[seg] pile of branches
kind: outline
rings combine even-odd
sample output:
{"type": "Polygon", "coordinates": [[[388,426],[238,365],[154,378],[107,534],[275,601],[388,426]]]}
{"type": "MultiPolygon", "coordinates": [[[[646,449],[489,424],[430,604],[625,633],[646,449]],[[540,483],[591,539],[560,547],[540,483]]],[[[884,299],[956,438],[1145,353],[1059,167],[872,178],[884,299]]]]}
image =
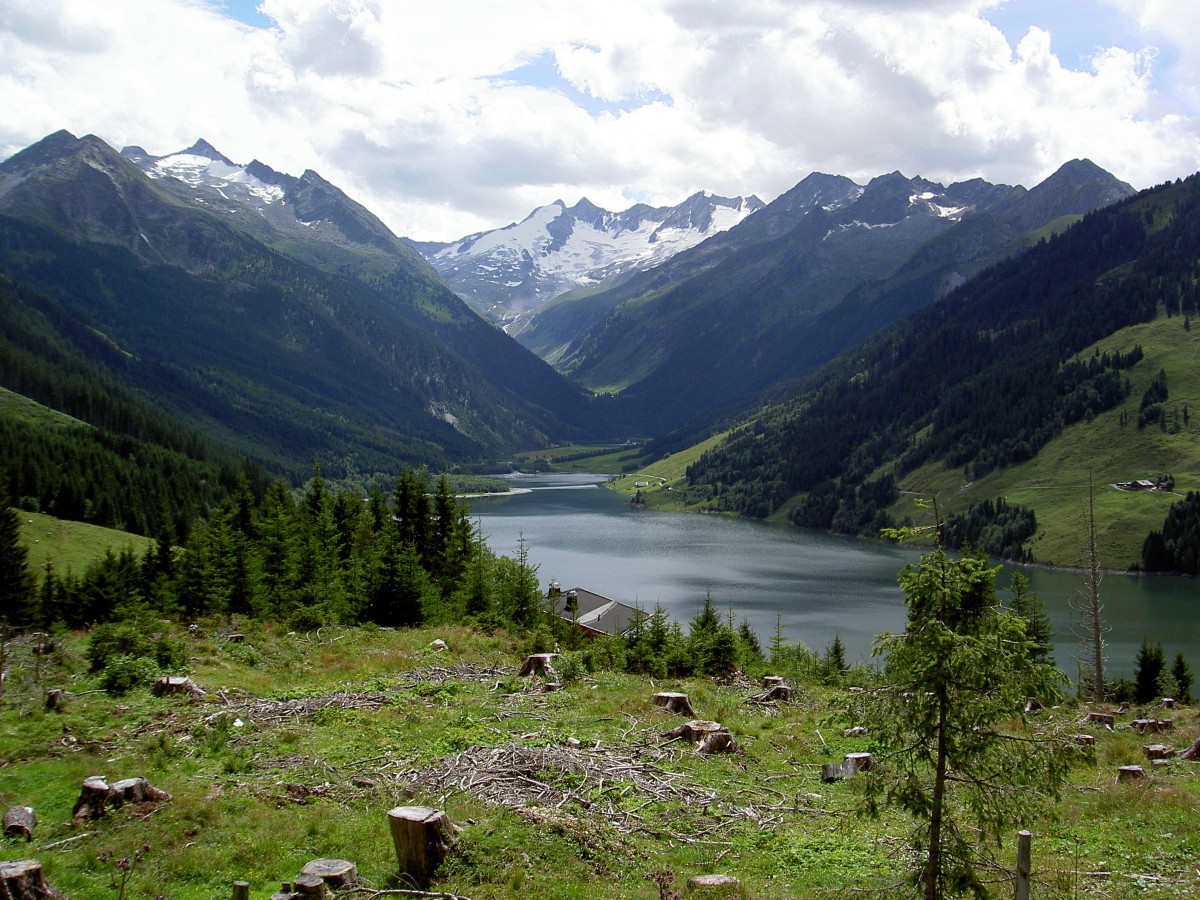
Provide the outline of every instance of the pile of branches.
{"type": "Polygon", "coordinates": [[[409,672],[396,686],[402,689],[410,689],[422,684],[432,684],[439,685],[449,681],[467,681],[489,684],[516,674],[516,668],[478,665],[469,663],[461,663],[456,665],[427,667],[409,672]]]}
{"type": "Polygon", "coordinates": [[[766,808],[752,804],[740,806],[719,803],[718,794],[692,786],[688,775],[669,771],[635,753],[619,750],[584,750],[554,746],[535,748],[510,744],[494,748],[477,747],[444,758],[432,767],[398,772],[395,780],[437,795],[452,790],[470,794],[486,802],[515,809],[537,806],[559,809],[570,803],[601,817],[621,832],[646,831],[645,820],[638,812],[656,802],[720,815],[723,819],[761,821],[768,817],[766,808]]]}
{"type": "Polygon", "coordinates": [[[393,699],[388,694],[374,693],[338,693],[314,697],[287,700],[249,699],[237,699],[222,691],[217,695],[230,710],[240,717],[258,723],[276,722],[311,716],[322,710],[330,708],[366,710],[377,709],[389,704],[393,699]]]}

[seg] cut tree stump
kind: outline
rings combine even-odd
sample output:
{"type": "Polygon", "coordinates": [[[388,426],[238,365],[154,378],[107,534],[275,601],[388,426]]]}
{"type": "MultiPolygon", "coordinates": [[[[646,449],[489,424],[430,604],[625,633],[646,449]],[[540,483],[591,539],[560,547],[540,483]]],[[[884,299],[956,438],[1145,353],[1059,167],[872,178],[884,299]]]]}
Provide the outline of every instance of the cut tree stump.
{"type": "Polygon", "coordinates": [[[556,675],[552,662],[559,654],[549,653],[542,653],[528,656],[523,663],[518,673],[518,677],[527,677],[537,675],[554,679],[556,675]]]}
{"type": "Polygon", "coordinates": [[[302,875],[293,880],[293,892],[295,897],[303,898],[312,897],[322,898],[326,896],[325,883],[321,877],[316,875],[302,875]]]}
{"type": "Polygon", "coordinates": [[[786,684],[785,680],[782,676],[764,675],[762,681],[762,687],[765,689],[769,689],[778,685],[786,684]]]}
{"type": "Polygon", "coordinates": [[[18,837],[23,837],[27,841],[31,841],[33,831],[37,823],[37,815],[31,806],[12,806],[5,813],[3,817],[3,830],[6,835],[18,837]]]}
{"type": "Polygon", "coordinates": [[[849,774],[858,774],[856,773],[870,770],[874,765],[873,754],[865,752],[856,752],[845,755],[843,763],[849,774]]]}
{"type": "Polygon", "coordinates": [[[1162,744],[1143,745],[1143,754],[1146,759],[1153,760],[1167,759],[1175,756],[1176,754],[1174,750],[1162,744]]]}
{"type": "Polygon", "coordinates": [[[1170,697],[1166,697],[1162,698],[1162,707],[1168,709],[1173,709],[1175,705],[1175,699],[1170,697]]]}
{"type": "Polygon", "coordinates": [[[157,679],[152,687],[152,691],[155,696],[175,695],[182,695],[191,699],[201,699],[207,696],[207,693],[188,677],[168,676],[157,679]]]}
{"type": "Polygon", "coordinates": [[[420,888],[426,887],[437,868],[456,843],[456,827],[444,811],[422,806],[395,807],[388,812],[389,825],[400,872],[420,888]]]}
{"type": "Polygon", "coordinates": [[[73,809],[72,818],[77,821],[97,818],[105,813],[108,807],[119,807],[126,803],[160,803],[171,799],[170,794],[155,787],[142,777],[126,779],[114,783],[110,786],[102,776],[91,776],[83,782],[80,795],[73,809]]]}
{"type": "Polygon", "coordinates": [[[733,876],[724,874],[695,875],[687,880],[687,887],[689,894],[693,892],[701,892],[707,895],[720,896],[729,896],[733,897],[740,896],[739,891],[741,883],[739,879],[733,876]]]}
{"type": "Polygon", "coordinates": [[[45,708],[49,711],[61,712],[65,702],[65,691],[62,689],[50,689],[46,691],[45,708]]]}
{"type": "Polygon", "coordinates": [[[1077,734],[1072,736],[1074,743],[1083,746],[1094,746],[1095,742],[1095,737],[1089,734],[1077,734]]]}
{"type": "Polygon", "coordinates": [[[704,720],[692,720],[672,729],[660,733],[660,737],[667,739],[683,739],[695,743],[701,741],[710,734],[728,730],[720,723],[704,720]]]}
{"type": "Polygon", "coordinates": [[[301,871],[301,876],[316,876],[322,879],[327,887],[334,890],[344,889],[356,885],[359,881],[356,864],[348,860],[336,859],[317,859],[306,864],[301,871]]]}
{"type": "Polygon", "coordinates": [[[698,744],[696,752],[702,754],[725,753],[735,753],[738,749],[733,735],[726,730],[708,733],[698,744]]]}
{"type": "Polygon", "coordinates": [[[249,882],[245,881],[235,881],[233,884],[232,900],[249,900],[249,882]]]}
{"type": "Polygon", "coordinates": [[[691,705],[687,694],[676,692],[660,692],[653,695],[652,700],[656,705],[664,707],[669,712],[695,718],[696,714],[691,705]]]}
{"type": "Polygon", "coordinates": [[[864,736],[869,733],[867,728],[863,726],[855,726],[844,730],[843,735],[845,737],[864,736]]]}
{"type": "Polygon", "coordinates": [[[1145,773],[1143,767],[1138,765],[1128,765],[1119,767],[1117,778],[1118,782],[1137,780],[1145,778],[1145,773]]]}
{"type": "Polygon", "coordinates": [[[36,860],[20,860],[9,862],[0,862],[0,895],[7,900],[62,900],[62,895],[45,881],[41,862],[36,860]]]}
{"type": "Polygon", "coordinates": [[[1158,733],[1160,730],[1158,720],[1151,718],[1136,719],[1131,723],[1131,727],[1140,734],[1149,734],[1158,733]]]}
{"type": "Polygon", "coordinates": [[[1194,761],[1200,759],[1200,737],[1193,744],[1181,753],[1179,754],[1179,758],[1190,761],[1194,761]]]}
{"type": "Polygon", "coordinates": [[[1090,712],[1084,721],[1091,722],[1095,722],[1111,728],[1115,721],[1115,716],[1111,713],[1090,712]]]}

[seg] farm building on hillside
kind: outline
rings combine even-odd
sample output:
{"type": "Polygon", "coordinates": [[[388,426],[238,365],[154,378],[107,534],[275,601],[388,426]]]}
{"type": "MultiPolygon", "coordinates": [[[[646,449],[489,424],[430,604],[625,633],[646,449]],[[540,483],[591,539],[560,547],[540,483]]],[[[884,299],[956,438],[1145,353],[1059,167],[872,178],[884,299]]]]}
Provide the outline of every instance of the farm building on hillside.
{"type": "Polygon", "coordinates": [[[550,587],[546,600],[556,615],[573,623],[589,634],[597,635],[620,636],[629,630],[637,621],[648,617],[645,612],[629,605],[581,588],[574,588],[563,592],[555,581],[550,587]]]}

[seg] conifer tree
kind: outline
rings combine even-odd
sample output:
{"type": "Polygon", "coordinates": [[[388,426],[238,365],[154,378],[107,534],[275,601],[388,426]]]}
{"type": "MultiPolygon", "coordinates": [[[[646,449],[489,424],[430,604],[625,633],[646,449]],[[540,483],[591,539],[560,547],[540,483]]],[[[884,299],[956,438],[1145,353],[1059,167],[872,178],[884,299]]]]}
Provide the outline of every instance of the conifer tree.
{"type": "Polygon", "coordinates": [[[911,842],[919,863],[913,875],[926,900],[967,892],[987,894],[977,866],[991,843],[1018,825],[1027,825],[1043,796],[1056,797],[1077,749],[1066,734],[1041,733],[1034,737],[1010,729],[1010,723],[1021,720],[1027,696],[1056,696],[1066,679],[1048,663],[1035,660],[1023,617],[1000,609],[994,591],[995,570],[980,556],[949,557],[940,546],[900,572],[900,582],[908,609],[908,624],[903,634],[879,636],[874,652],[887,658],[878,687],[851,697],[851,720],[868,728],[881,759],[866,776],[865,811],[874,815],[894,806],[918,820],[911,842]]]}
{"type": "Polygon", "coordinates": [[[1191,693],[1191,689],[1193,682],[1193,674],[1182,652],[1178,652],[1175,657],[1171,669],[1171,674],[1174,679],[1178,693],[1177,700],[1184,704],[1190,704],[1193,700],[1191,693]]]}
{"type": "Polygon", "coordinates": [[[12,508],[8,490],[8,476],[0,469],[0,610],[4,611],[0,616],[11,616],[16,624],[22,624],[33,615],[32,598],[34,579],[28,563],[28,552],[20,538],[20,521],[16,510],[12,508]]]}

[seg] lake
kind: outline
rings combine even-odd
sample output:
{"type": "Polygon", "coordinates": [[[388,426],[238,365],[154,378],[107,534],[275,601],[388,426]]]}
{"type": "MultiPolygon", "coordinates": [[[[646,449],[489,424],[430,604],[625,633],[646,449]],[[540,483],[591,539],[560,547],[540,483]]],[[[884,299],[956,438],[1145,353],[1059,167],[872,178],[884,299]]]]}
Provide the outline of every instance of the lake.
{"type": "MultiPolygon", "coordinates": [[[[662,512],[632,508],[622,496],[602,488],[606,475],[545,475],[512,478],[516,493],[467,501],[493,552],[513,556],[522,537],[544,590],[553,579],[565,589],[579,587],[650,610],[658,603],[686,627],[710,592],[717,607],[749,622],[766,648],[780,622],[789,641],[800,640],[819,652],[840,635],[850,662],[869,660],[875,634],[903,629],[907,613],[896,581],[899,570],[921,552],[895,545],[722,516],[662,512]]],[[[1143,637],[1161,643],[1168,665],[1182,651],[1200,680],[1200,582],[1190,578],[1107,575],[1101,583],[1109,674],[1132,675],[1136,653],[1143,637]]],[[[1074,679],[1076,671],[1078,615],[1071,606],[1084,584],[1077,573],[1022,567],[1043,601],[1055,630],[1055,661],[1074,679]]],[[[1011,575],[1005,570],[997,582],[1003,593],[1011,575]]]]}

